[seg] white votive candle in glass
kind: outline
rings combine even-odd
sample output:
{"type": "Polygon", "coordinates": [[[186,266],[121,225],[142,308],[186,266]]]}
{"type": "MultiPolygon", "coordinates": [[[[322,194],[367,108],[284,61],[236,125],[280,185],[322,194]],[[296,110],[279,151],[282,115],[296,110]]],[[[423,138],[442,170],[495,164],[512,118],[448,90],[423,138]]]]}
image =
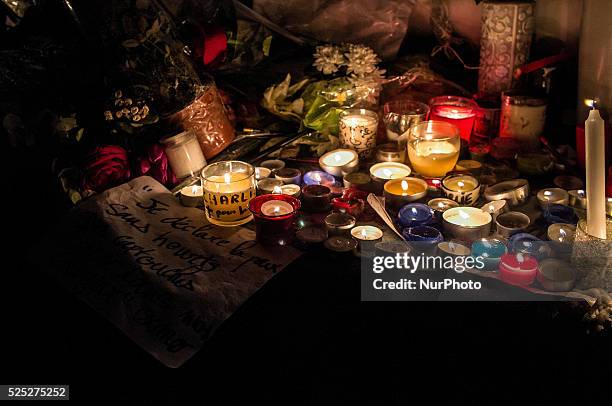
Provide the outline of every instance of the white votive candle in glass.
{"type": "Polygon", "coordinates": [[[360,157],[365,158],[369,158],[372,154],[376,146],[376,137],[378,125],[378,115],[373,111],[362,109],[348,109],[341,113],[339,122],[340,142],[343,147],[357,151],[360,157]]]}
{"type": "Polygon", "coordinates": [[[165,147],[165,151],[168,161],[173,172],[177,178],[181,179],[193,176],[198,175],[206,165],[206,161],[198,140],[192,131],[186,131],[176,135],[166,138],[161,141],[165,147]]]}

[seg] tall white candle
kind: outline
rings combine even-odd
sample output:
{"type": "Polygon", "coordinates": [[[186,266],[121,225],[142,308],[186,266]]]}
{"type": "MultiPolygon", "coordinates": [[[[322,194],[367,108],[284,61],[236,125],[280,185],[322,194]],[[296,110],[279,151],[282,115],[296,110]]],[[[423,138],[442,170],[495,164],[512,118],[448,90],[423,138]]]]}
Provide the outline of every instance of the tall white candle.
{"type": "Polygon", "coordinates": [[[586,154],[586,186],[588,199],[587,200],[587,230],[590,235],[602,239],[606,239],[605,186],[605,147],[604,122],[594,105],[585,124],[586,154]]]}

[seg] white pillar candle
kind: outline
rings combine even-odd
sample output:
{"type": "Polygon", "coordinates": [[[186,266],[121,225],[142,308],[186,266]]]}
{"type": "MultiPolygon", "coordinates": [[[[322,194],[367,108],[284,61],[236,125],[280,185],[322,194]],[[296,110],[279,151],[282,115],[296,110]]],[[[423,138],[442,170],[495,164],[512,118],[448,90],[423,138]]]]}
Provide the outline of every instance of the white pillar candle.
{"type": "Polygon", "coordinates": [[[586,157],[586,192],[588,197],[587,202],[587,230],[588,234],[601,239],[606,239],[606,214],[605,210],[606,206],[605,191],[605,147],[604,122],[594,104],[585,123],[586,157]]]}
{"type": "Polygon", "coordinates": [[[206,165],[206,161],[198,140],[191,131],[186,131],[177,135],[163,139],[161,142],[165,145],[165,151],[171,168],[176,177],[181,179],[199,174],[206,165]]]}

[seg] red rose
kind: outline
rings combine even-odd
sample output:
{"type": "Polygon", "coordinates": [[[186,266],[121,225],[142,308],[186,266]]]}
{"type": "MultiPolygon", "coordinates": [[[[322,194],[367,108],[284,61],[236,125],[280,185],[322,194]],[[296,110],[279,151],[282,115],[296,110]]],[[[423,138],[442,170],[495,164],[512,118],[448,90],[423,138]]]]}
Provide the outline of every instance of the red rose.
{"type": "Polygon", "coordinates": [[[87,162],[84,168],[85,173],[84,180],[84,188],[98,192],[108,189],[108,188],[126,182],[130,177],[130,169],[127,151],[118,146],[109,145],[98,147],[89,155],[87,162]]]}
{"type": "Polygon", "coordinates": [[[172,171],[169,165],[167,157],[164,150],[164,147],[159,144],[152,144],[143,155],[138,158],[135,167],[135,176],[140,176],[147,175],[152,177],[164,185],[172,185],[177,183],[177,180],[172,171]]]}

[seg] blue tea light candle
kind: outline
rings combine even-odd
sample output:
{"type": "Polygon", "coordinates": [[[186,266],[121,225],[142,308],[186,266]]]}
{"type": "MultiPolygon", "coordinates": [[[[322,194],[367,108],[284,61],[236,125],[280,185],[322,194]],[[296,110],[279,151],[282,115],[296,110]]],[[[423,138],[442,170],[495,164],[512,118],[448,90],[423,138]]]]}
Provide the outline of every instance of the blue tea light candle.
{"type": "Polygon", "coordinates": [[[528,233],[518,233],[509,238],[509,247],[511,252],[516,253],[521,253],[537,259],[539,261],[545,258],[552,256],[552,248],[548,243],[528,233]]]}
{"type": "Polygon", "coordinates": [[[472,258],[481,257],[484,264],[483,270],[488,271],[494,271],[498,269],[500,260],[502,255],[506,254],[508,250],[505,244],[501,240],[493,238],[483,238],[475,241],[472,245],[472,258]]]}
{"type": "Polygon", "coordinates": [[[567,206],[559,204],[551,204],[544,207],[543,212],[543,217],[546,222],[550,225],[556,223],[563,223],[576,225],[579,219],[572,207],[567,206]]]}
{"type": "Polygon", "coordinates": [[[311,171],[304,174],[302,180],[305,185],[317,185],[330,186],[335,185],[336,179],[330,174],[326,172],[320,171],[311,171]]]}
{"type": "Polygon", "coordinates": [[[443,241],[443,237],[440,231],[433,227],[420,225],[420,226],[405,228],[402,232],[402,236],[418,251],[428,251],[437,248],[438,244],[443,241]]]}
{"type": "Polygon", "coordinates": [[[421,203],[412,203],[404,206],[398,211],[398,223],[401,228],[403,228],[419,226],[432,223],[433,217],[433,211],[429,206],[421,203]]]}

